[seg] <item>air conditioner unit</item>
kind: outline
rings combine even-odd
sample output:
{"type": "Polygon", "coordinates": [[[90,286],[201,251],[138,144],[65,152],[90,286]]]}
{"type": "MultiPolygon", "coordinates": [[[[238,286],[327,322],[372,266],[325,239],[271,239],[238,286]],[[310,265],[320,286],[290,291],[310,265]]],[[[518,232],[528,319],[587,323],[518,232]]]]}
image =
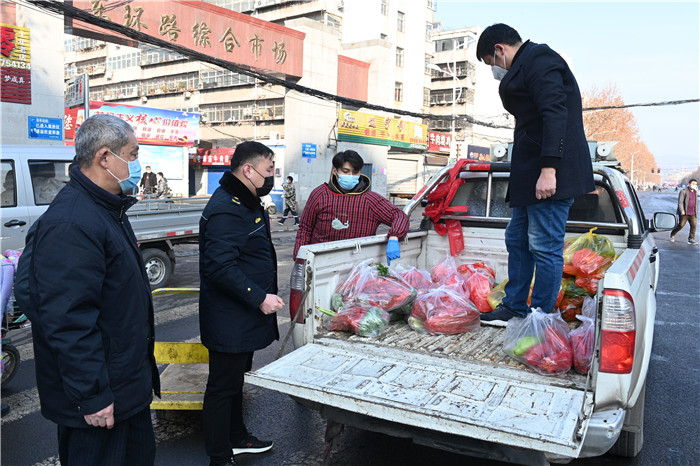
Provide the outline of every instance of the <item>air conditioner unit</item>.
{"type": "Polygon", "coordinates": [[[189,99],[191,96],[192,95],[190,91],[186,91],[184,94],[184,97],[187,99],[189,99]]]}
{"type": "Polygon", "coordinates": [[[146,103],[148,100],[147,96],[142,96],[141,99],[142,103],[146,103]]]}

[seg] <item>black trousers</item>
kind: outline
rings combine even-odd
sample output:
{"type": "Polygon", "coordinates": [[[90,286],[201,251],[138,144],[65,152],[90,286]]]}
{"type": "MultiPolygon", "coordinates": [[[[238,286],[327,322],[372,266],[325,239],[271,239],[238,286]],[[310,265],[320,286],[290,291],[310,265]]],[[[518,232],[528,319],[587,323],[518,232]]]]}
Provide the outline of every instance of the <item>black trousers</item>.
{"type": "Polygon", "coordinates": [[[244,424],[242,411],[244,374],[252,368],[253,352],[237,353],[223,353],[209,350],[209,374],[204,397],[203,410],[203,428],[206,453],[213,461],[223,461],[232,457],[232,448],[231,443],[245,438],[248,433],[244,424]]]}
{"type": "Polygon", "coordinates": [[[155,459],[156,443],[150,413],[150,408],[148,407],[130,418],[116,423],[112,429],[98,427],[76,428],[58,425],[58,437],[59,459],[62,466],[80,466],[89,465],[112,466],[153,466],[155,459]]]}

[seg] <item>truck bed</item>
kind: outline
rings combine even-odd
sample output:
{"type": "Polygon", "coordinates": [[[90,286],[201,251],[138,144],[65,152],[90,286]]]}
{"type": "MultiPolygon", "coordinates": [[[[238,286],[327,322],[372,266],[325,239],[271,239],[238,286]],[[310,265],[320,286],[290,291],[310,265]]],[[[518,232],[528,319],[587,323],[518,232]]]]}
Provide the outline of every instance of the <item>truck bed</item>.
{"type": "Polygon", "coordinates": [[[568,373],[560,376],[542,376],[502,352],[502,345],[505,334],[505,328],[481,325],[476,331],[458,335],[433,335],[416,332],[403,322],[392,322],[380,337],[374,338],[367,338],[354,335],[344,332],[336,332],[320,329],[315,338],[321,341],[325,339],[351,342],[380,347],[387,347],[406,351],[418,354],[424,354],[456,360],[461,360],[474,364],[480,364],[486,367],[503,367],[526,371],[536,378],[541,378],[542,383],[561,385],[565,385],[571,388],[585,389],[587,377],[572,370],[568,373]]]}

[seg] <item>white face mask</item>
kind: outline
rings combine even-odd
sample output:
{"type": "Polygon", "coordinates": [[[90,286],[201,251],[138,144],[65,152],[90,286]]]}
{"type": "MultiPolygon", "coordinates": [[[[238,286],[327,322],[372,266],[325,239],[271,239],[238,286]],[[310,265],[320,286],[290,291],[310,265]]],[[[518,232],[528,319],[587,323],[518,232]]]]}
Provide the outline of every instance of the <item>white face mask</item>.
{"type": "MultiPolygon", "coordinates": [[[[506,68],[506,59],[504,54],[503,57],[503,63],[504,63],[503,67],[497,65],[493,65],[491,66],[494,79],[501,81],[508,71],[506,68]]],[[[496,52],[494,49],[494,62],[496,58],[496,52]]]]}
{"type": "Polygon", "coordinates": [[[697,190],[697,184],[693,184],[689,185],[690,189],[695,190],[697,190]]]}

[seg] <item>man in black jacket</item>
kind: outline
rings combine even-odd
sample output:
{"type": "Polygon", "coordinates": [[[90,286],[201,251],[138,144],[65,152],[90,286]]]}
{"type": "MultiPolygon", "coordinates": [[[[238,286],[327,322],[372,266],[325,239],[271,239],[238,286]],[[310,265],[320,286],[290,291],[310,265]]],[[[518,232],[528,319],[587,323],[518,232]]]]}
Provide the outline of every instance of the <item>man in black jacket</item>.
{"type": "Polygon", "coordinates": [[[141,189],[144,194],[151,194],[155,192],[155,188],[157,185],[157,178],[156,174],[152,172],[150,166],[146,166],[145,171],[143,175],[139,184],[141,189]]]}
{"type": "Polygon", "coordinates": [[[238,145],[231,160],[231,171],[226,171],[202,214],[199,236],[200,268],[200,327],[202,342],[209,350],[209,375],[204,398],[203,415],[205,447],[212,465],[236,464],[233,455],[243,453],[262,453],[272,448],[272,442],[259,440],[247,431],[242,414],[242,392],[245,372],[251,369],[254,351],[264,348],[279,337],[275,313],[283,308],[284,302],[277,294],[277,263],[275,250],[271,240],[269,218],[259,199],[268,194],[274,184],[274,153],[263,144],[249,141],[238,145]]]}
{"type": "Polygon", "coordinates": [[[29,304],[25,311],[31,319],[38,391],[43,416],[58,424],[59,459],[62,465],[153,465],[155,457],[155,440],[149,408],[154,390],[159,396],[159,376],[154,356],[154,318],[149,282],[135,236],[125,212],[137,201],[124,193],[135,190],[139,179],[138,143],[131,125],[114,116],[99,114],[87,119],[77,131],[75,147],[76,153],[70,173],[70,180],[33,227],[27,241],[27,250],[32,252],[20,258],[20,269],[28,267],[29,304]]]}
{"type": "Polygon", "coordinates": [[[511,172],[509,188],[509,197],[512,215],[505,234],[508,253],[508,280],[502,305],[490,313],[482,315],[481,319],[485,324],[502,325],[511,318],[525,316],[529,311],[527,300],[532,275],[536,268],[531,307],[553,312],[564,268],[562,255],[566,223],[570,207],[576,197],[594,190],[591,160],[583,126],[581,95],[575,79],[566,62],[546,45],[522,41],[516,30],[504,24],[495,24],[485,29],[478,40],[476,53],[478,59],[491,66],[495,78],[501,81],[499,92],[504,108],[515,116],[514,144],[511,159],[511,172]]]}

